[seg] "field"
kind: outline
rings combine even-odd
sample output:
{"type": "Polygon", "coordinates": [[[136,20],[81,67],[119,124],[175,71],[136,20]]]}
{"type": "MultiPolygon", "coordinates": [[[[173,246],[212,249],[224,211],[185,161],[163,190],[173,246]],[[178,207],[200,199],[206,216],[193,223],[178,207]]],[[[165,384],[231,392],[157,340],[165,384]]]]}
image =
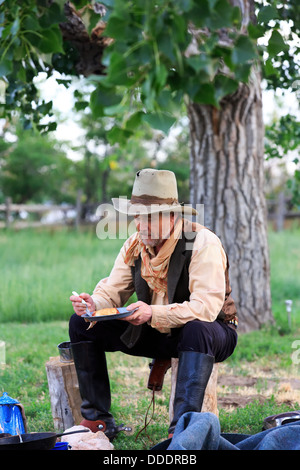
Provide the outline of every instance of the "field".
{"type": "MultiPolygon", "coordinates": [[[[84,231],[77,233],[70,230],[54,231],[24,231],[17,232],[0,231],[1,267],[0,315],[1,319],[0,340],[6,341],[6,365],[0,369],[0,396],[4,391],[24,405],[29,431],[50,431],[54,429],[50,406],[45,364],[49,357],[57,355],[57,344],[68,339],[68,319],[72,311],[69,300],[72,290],[90,292],[98,280],[108,274],[122,241],[116,240],[99,240],[94,231],[84,231]]],[[[273,308],[276,324],[265,329],[240,336],[238,346],[233,356],[220,367],[218,387],[219,418],[223,432],[255,433],[260,431],[264,418],[277,412],[300,408],[300,384],[297,343],[300,338],[300,259],[299,230],[290,230],[278,233],[270,232],[269,239],[271,262],[271,281],[273,308]],[[293,299],[293,307],[290,328],[285,307],[285,299],[293,299]]],[[[163,390],[156,395],[154,415],[147,429],[136,438],[137,432],[143,427],[145,415],[151,400],[151,392],[146,388],[149,371],[149,359],[128,357],[121,354],[108,354],[112,393],[112,410],[117,420],[134,426],[133,436],[120,435],[114,443],[116,449],[147,449],[166,437],[168,425],[168,403],[170,387],[170,372],[166,377],[163,390]]]]}

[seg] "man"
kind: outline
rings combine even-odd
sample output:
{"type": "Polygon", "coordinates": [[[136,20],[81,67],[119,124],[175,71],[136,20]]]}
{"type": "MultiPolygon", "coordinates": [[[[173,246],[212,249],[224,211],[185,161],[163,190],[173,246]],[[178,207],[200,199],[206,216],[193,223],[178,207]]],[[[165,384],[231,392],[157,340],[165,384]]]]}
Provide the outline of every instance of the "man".
{"type": "Polygon", "coordinates": [[[169,429],[171,436],[180,416],[187,411],[201,411],[205,390],[214,363],[223,361],[232,354],[237,342],[237,322],[235,306],[230,294],[227,257],[218,237],[205,227],[182,218],[182,214],[196,214],[195,210],[178,203],[177,183],[173,171],[145,169],[136,174],[130,202],[125,199],[112,199],[115,209],[123,213],[134,216],[137,230],[123,245],[109,276],[98,283],[92,295],[86,293],[70,297],[75,313],[70,320],[69,332],[82,400],[81,412],[84,419],[83,424],[96,432],[99,425],[110,438],[114,437],[118,430],[110,410],[111,402],[109,380],[105,356],[105,351],[120,351],[132,355],[164,359],[179,357],[178,372],[174,402],[174,417],[169,429]],[[87,324],[81,316],[86,311],[81,299],[86,301],[92,311],[103,308],[124,306],[135,291],[138,301],[126,306],[128,310],[136,310],[126,318],[102,322],[95,322],[92,328],[87,328],[87,324]]]}

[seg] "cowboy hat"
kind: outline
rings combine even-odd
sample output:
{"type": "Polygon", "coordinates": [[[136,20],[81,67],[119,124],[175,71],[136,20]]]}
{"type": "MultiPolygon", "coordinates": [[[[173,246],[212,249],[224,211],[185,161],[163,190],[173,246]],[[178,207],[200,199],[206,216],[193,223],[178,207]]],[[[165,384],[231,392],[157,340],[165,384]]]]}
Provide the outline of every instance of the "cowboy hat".
{"type": "Polygon", "coordinates": [[[180,212],[187,215],[198,215],[197,211],[189,206],[185,206],[178,202],[178,194],[176,178],[174,172],[167,170],[144,169],[137,172],[133,186],[131,199],[121,198],[112,198],[114,208],[120,212],[131,216],[138,215],[142,215],[163,212],[180,212]]]}

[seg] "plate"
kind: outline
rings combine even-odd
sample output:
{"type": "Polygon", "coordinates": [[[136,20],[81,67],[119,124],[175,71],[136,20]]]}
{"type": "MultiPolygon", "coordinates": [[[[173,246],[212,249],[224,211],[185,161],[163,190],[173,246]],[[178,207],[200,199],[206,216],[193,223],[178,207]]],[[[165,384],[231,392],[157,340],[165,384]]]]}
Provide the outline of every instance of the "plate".
{"type": "Polygon", "coordinates": [[[82,315],[82,319],[83,318],[87,321],[104,321],[116,319],[124,318],[130,315],[135,311],[139,308],[137,308],[130,311],[126,309],[128,308],[123,307],[121,308],[117,308],[117,309],[119,313],[110,315],[92,316],[88,315],[87,313],[82,315]]]}

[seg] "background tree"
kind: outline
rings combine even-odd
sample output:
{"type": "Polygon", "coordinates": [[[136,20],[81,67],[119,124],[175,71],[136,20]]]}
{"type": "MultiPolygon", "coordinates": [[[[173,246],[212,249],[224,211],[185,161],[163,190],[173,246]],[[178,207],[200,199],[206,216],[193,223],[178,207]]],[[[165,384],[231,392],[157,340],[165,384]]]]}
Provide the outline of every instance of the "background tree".
{"type": "Polygon", "coordinates": [[[0,184],[2,189],[3,197],[11,197],[14,203],[40,202],[51,201],[55,203],[66,202],[74,202],[76,197],[74,185],[75,174],[74,169],[74,165],[58,147],[58,143],[52,138],[46,136],[42,136],[37,132],[17,130],[15,137],[16,141],[10,144],[6,142],[6,151],[0,159],[1,172],[0,177],[0,184]]]}
{"type": "Polygon", "coordinates": [[[124,145],[144,122],[167,133],[181,113],[181,106],[184,101],[190,119],[191,165],[191,204],[205,203],[205,223],[221,237],[230,258],[233,290],[238,306],[242,330],[252,329],[272,320],[269,283],[269,265],[263,187],[263,127],[261,107],[261,75],[266,76],[270,86],[289,87],[300,65],[293,58],[299,47],[290,48],[280,32],[281,22],[293,19],[287,41],[299,33],[299,7],[296,0],[289,0],[282,4],[274,0],[262,4],[253,0],[178,1],[152,0],[87,2],[83,0],[65,3],[63,9],[60,2],[41,0],[24,2],[10,0],[1,5],[2,34],[0,75],[6,79],[6,100],[2,107],[4,115],[9,116],[18,105],[22,110],[25,124],[31,123],[42,131],[54,127],[56,123],[41,126],[40,117],[50,104],[38,102],[33,79],[39,71],[44,70],[50,75],[54,69],[67,74],[81,74],[87,77],[92,88],[89,104],[95,119],[105,116],[114,116],[118,121],[107,134],[110,144],[124,145]],[[264,38],[265,46],[257,46],[260,38],[264,38]]]}
{"type": "Polygon", "coordinates": [[[300,206],[300,169],[299,164],[300,162],[298,150],[300,147],[300,124],[296,116],[288,114],[274,120],[265,128],[265,150],[268,160],[275,159],[285,163],[287,158],[285,157],[289,157],[290,161],[289,163],[293,163],[296,167],[294,177],[287,176],[287,185],[292,197],[291,202],[294,206],[300,206]]]}

